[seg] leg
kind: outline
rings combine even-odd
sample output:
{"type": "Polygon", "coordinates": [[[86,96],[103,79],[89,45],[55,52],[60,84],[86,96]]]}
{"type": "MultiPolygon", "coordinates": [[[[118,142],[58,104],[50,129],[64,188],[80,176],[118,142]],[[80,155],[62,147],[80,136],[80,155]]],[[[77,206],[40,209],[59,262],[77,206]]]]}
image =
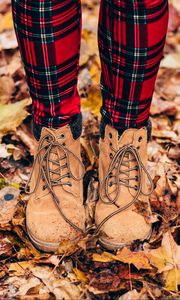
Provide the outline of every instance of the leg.
{"type": "Polygon", "coordinates": [[[77,83],[79,56],[81,29],[81,9],[79,0],[67,0],[63,1],[53,0],[30,1],[24,0],[12,0],[13,14],[15,29],[20,50],[26,74],[26,77],[33,103],[33,118],[35,124],[47,127],[59,127],[70,122],[71,118],[80,112],[80,100],[77,91],[77,83]]]}
{"type": "Polygon", "coordinates": [[[39,249],[47,251],[56,251],[62,240],[77,240],[84,231],[85,223],[85,213],[83,205],[83,188],[82,188],[84,168],[81,160],[80,147],[81,120],[80,115],[80,101],[77,91],[77,81],[79,57],[81,22],[81,15],[80,0],[12,0],[14,23],[20,50],[26,73],[26,77],[33,102],[33,113],[35,137],[40,141],[35,142],[36,146],[35,157],[29,181],[31,195],[27,204],[26,213],[26,225],[29,236],[33,242],[39,249]]]}
{"type": "Polygon", "coordinates": [[[147,137],[148,131],[146,126],[149,116],[149,112],[155,81],[163,51],[167,28],[168,16],[168,0],[101,0],[101,6],[99,28],[99,44],[102,67],[102,86],[103,105],[101,111],[103,120],[101,130],[99,168],[100,190],[100,198],[96,207],[96,221],[97,229],[100,233],[100,242],[108,249],[118,249],[125,245],[129,245],[135,240],[143,241],[151,236],[151,213],[149,197],[153,190],[153,182],[147,170],[147,137]],[[149,182],[150,190],[147,190],[147,178],[149,182]]]}
{"type": "Polygon", "coordinates": [[[101,86],[102,90],[103,104],[101,111],[103,119],[117,129],[122,130],[132,127],[139,128],[146,124],[149,117],[150,106],[156,78],[160,61],[162,57],[165,40],[166,36],[168,19],[168,0],[101,0],[101,6],[99,24],[99,47],[102,66],[102,82],[101,86]]]}

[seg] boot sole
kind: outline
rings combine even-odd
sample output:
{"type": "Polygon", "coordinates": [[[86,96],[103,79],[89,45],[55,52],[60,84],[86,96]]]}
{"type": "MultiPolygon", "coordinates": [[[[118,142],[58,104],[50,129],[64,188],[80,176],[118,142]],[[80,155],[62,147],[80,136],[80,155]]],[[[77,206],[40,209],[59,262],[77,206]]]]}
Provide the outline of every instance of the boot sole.
{"type": "MultiPolygon", "coordinates": [[[[133,243],[109,243],[109,241],[105,239],[99,238],[99,242],[101,246],[102,246],[108,250],[118,250],[124,247],[128,247],[133,243]]],[[[147,236],[140,240],[141,241],[143,242],[145,240],[149,240],[151,236],[152,232],[152,227],[151,229],[147,236]]]]}
{"type": "Polygon", "coordinates": [[[33,235],[27,227],[27,232],[30,239],[33,243],[35,247],[39,250],[43,251],[44,252],[56,252],[58,248],[60,243],[48,243],[40,240],[34,237],[33,235]]]}

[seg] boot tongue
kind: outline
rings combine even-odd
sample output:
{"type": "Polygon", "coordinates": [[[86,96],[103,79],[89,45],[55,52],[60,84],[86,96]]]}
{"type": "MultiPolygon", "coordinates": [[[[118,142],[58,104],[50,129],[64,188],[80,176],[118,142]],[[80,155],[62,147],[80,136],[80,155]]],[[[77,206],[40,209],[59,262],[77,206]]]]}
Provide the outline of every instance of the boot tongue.
{"type": "Polygon", "coordinates": [[[109,125],[106,125],[105,131],[105,135],[109,140],[112,139],[113,143],[113,144],[117,149],[117,150],[121,147],[128,144],[132,144],[134,139],[135,131],[136,133],[137,129],[128,129],[123,132],[121,136],[119,136],[119,134],[117,130],[109,125]]]}
{"type": "Polygon", "coordinates": [[[127,130],[123,132],[121,136],[118,136],[118,144],[119,148],[125,145],[132,144],[133,144],[134,139],[135,131],[130,129],[127,129],[127,130]]]}
{"type": "MultiPolygon", "coordinates": [[[[44,127],[42,134],[43,136],[47,134],[53,136],[55,141],[57,145],[53,147],[49,157],[51,161],[54,161],[58,163],[49,162],[49,168],[52,170],[56,170],[57,174],[50,173],[50,178],[53,180],[59,180],[60,177],[60,183],[66,183],[71,181],[71,177],[68,177],[70,173],[70,169],[74,169],[73,170],[73,174],[77,177],[79,177],[79,161],[74,159],[73,154],[72,156],[71,152],[75,153],[80,149],[76,149],[76,146],[74,145],[74,141],[70,126],[66,125],[57,129],[45,128],[44,127]],[[71,151],[67,151],[67,149],[71,150],[71,151]],[[71,168],[70,167],[71,164],[71,168]]],[[[68,189],[72,190],[67,185],[63,185],[62,188],[64,189],[68,189]]],[[[56,191],[56,186],[55,189],[56,191]]]]}
{"type": "Polygon", "coordinates": [[[144,127],[140,129],[136,129],[132,128],[128,129],[122,133],[122,135],[118,137],[118,146],[121,147],[125,145],[132,144],[135,146],[138,146],[139,141],[139,137],[141,140],[143,135],[146,140],[147,140],[147,132],[145,127],[144,127]]]}
{"type": "MultiPolygon", "coordinates": [[[[48,163],[50,170],[57,171],[57,174],[50,172],[50,176],[51,180],[59,180],[59,179],[63,174],[67,173],[67,168],[62,168],[62,166],[65,166],[66,164],[66,160],[64,150],[59,147],[54,146],[50,152],[49,157],[49,161],[48,163]],[[58,164],[55,163],[57,162],[58,164]],[[60,168],[61,165],[61,169],[60,168]]],[[[68,125],[57,129],[49,128],[45,128],[45,126],[42,130],[41,137],[42,138],[46,135],[48,135],[52,137],[54,137],[54,142],[58,143],[59,144],[63,144],[66,139],[66,144],[67,142],[67,140],[70,136],[70,129],[68,125]]],[[[49,144],[47,143],[49,142],[45,141],[43,142],[49,144]]]]}

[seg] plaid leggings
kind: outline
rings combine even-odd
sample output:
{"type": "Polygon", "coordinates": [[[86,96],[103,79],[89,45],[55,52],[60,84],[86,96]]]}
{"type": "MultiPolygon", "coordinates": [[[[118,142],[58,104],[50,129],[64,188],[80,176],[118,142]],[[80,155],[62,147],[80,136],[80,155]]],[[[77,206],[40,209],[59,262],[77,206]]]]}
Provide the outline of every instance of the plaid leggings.
{"type": "MultiPolygon", "coordinates": [[[[163,51],[166,36],[168,19],[168,0],[101,0],[99,20],[98,39],[102,70],[101,85],[103,104],[101,110],[103,119],[119,130],[131,127],[139,128],[145,124],[149,116],[149,111],[156,78],[163,51]]],[[[81,30],[81,5],[79,0],[12,0],[14,25],[21,54],[26,73],[26,77],[33,102],[33,116],[35,124],[50,127],[58,127],[70,122],[73,116],[80,113],[80,100],[77,90],[77,84],[81,30]]]]}

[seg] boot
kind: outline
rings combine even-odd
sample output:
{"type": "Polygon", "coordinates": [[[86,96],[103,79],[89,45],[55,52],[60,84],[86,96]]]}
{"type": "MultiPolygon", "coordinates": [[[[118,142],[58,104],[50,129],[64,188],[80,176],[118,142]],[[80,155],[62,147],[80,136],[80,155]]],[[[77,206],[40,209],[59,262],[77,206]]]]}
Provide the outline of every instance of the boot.
{"type": "Polygon", "coordinates": [[[56,251],[62,240],[74,240],[80,238],[85,229],[85,213],[83,205],[83,189],[82,187],[84,171],[84,167],[81,160],[80,147],[80,138],[74,139],[71,132],[70,126],[67,125],[58,129],[43,128],[41,134],[40,140],[37,144],[34,163],[31,175],[29,180],[30,190],[30,197],[27,205],[26,214],[26,221],[27,231],[30,238],[37,248],[47,252],[56,251]]]}
{"type": "Polygon", "coordinates": [[[100,140],[99,174],[100,188],[100,198],[96,206],[95,220],[100,243],[106,248],[112,250],[118,249],[124,246],[128,246],[135,240],[145,240],[151,235],[151,226],[148,222],[151,212],[148,196],[153,192],[153,182],[146,168],[147,162],[147,131],[146,127],[139,129],[126,129],[119,139],[118,131],[106,124],[104,138],[100,140]],[[147,178],[150,183],[150,191],[147,185],[147,178]]]}

